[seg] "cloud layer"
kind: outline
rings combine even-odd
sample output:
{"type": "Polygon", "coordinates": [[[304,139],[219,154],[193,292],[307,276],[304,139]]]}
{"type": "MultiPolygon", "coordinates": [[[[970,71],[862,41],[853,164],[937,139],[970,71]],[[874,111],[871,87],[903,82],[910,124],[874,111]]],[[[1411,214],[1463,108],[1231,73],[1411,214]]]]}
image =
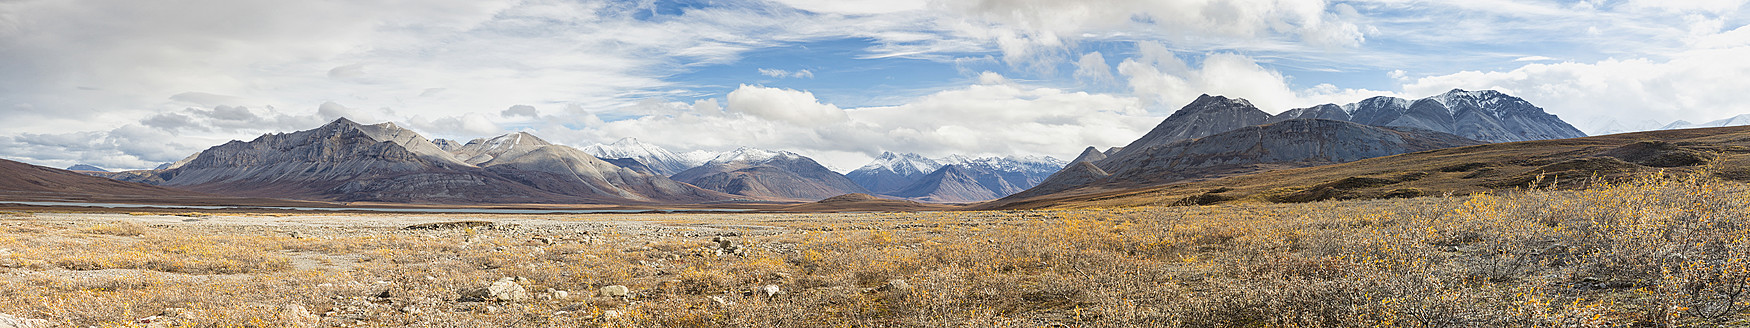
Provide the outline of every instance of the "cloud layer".
{"type": "Polygon", "coordinates": [[[854,167],[881,151],[959,154],[1072,156],[1083,147],[1123,145],[1201,93],[1244,97],[1270,112],[1381,95],[1423,97],[1453,88],[1497,89],[1527,98],[1583,128],[1617,118],[1702,121],[1750,112],[1745,75],[1750,73],[1750,10],[1743,0],[1663,1],[1232,0],[1094,0],[733,1],[681,6],[661,2],[585,1],[421,1],[370,0],[314,3],[255,0],[193,0],[171,4],[118,0],[0,1],[0,122],[0,157],[56,166],[86,163],[115,168],[149,168],[221,142],[313,127],[342,115],[362,122],[397,121],[433,137],[472,138],[523,130],[576,146],[632,136],[680,151],[751,146],[799,151],[841,167],[854,167]],[[747,60],[764,50],[831,41],[855,42],[863,48],[822,54],[844,57],[847,68],[747,60]],[[961,71],[956,80],[918,81],[859,75],[860,65],[896,65],[910,61],[961,71]],[[810,85],[907,91],[875,104],[846,104],[810,90],[810,85]],[[712,71],[733,71],[694,81],[680,77],[712,71]]]}

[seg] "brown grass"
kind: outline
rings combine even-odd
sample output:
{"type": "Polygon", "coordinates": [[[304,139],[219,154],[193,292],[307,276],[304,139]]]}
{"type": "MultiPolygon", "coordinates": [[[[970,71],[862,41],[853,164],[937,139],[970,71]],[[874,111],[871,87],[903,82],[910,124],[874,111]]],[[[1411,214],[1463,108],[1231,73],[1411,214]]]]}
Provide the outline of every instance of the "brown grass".
{"type": "Polygon", "coordinates": [[[1452,326],[1677,327],[1744,324],[1750,289],[1750,188],[1704,176],[1651,176],[1579,190],[1525,190],[1487,195],[1309,203],[905,214],[685,215],[608,217],[497,229],[405,231],[397,228],[305,227],[301,240],[265,227],[150,225],[134,236],[86,233],[91,224],[35,217],[0,221],[0,291],[0,312],[77,326],[128,326],[142,317],[164,314],[188,326],[283,326],[288,322],[327,326],[590,326],[699,327],[941,326],[1248,327],[1452,326]],[[504,277],[518,277],[535,298],[516,302],[457,302],[461,293],[504,277]],[[745,256],[717,255],[712,236],[728,235],[749,250],[745,256]],[[634,292],[629,299],[597,297],[595,291],[607,285],[628,285],[634,292]],[[784,293],[770,298],[754,290],[776,284],[784,293]],[[568,291],[570,298],[553,298],[548,289],[568,291]],[[627,224],[642,217],[668,223],[627,224]]]}

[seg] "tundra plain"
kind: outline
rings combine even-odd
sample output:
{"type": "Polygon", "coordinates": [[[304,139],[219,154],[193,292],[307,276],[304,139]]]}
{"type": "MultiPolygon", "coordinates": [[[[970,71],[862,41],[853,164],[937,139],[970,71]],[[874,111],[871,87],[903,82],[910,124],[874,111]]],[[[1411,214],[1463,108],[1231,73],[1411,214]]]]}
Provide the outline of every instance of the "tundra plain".
{"type": "Polygon", "coordinates": [[[1669,327],[1744,324],[1750,303],[1749,187],[1703,175],[1648,174],[1629,180],[1561,190],[1533,187],[1480,194],[1282,204],[1254,203],[1049,210],[804,214],[457,215],[365,214],[8,212],[0,216],[0,312],[61,327],[177,326],[181,327],[378,326],[449,327],[505,326],[710,327],[935,327],[1148,326],[1237,327],[1458,326],[1669,327]]]}

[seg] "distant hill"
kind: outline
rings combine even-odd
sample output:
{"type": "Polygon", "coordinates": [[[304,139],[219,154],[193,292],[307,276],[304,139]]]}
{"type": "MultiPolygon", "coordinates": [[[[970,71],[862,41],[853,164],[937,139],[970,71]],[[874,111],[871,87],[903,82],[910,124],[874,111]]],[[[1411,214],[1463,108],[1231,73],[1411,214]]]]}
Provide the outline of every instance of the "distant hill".
{"type": "Polygon", "coordinates": [[[108,179],[70,171],[38,166],[7,160],[0,160],[0,200],[17,201],[91,202],[108,203],[146,203],[192,205],[252,205],[275,206],[308,206],[308,203],[263,199],[238,198],[108,179]]]}

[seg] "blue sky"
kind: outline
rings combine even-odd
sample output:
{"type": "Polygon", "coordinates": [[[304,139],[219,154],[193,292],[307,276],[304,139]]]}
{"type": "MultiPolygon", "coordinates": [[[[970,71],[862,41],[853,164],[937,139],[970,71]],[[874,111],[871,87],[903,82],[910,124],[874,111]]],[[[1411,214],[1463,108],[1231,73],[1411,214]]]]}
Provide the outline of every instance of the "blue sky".
{"type": "Polygon", "coordinates": [[[983,156],[1032,155],[1072,157],[1085,146],[1110,147],[1125,144],[1201,93],[1247,98],[1267,112],[1379,96],[1424,97],[1455,88],[1500,90],[1529,100],[1588,132],[1646,129],[1677,120],[1706,121],[1750,112],[1750,100],[1737,95],[1750,88],[1750,28],[1746,0],[1651,1],[1325,0],[837,0],[702,1],[432,0],[413,5],[391,0],[303,3],[256,0],[191,0],[170,4],[117,0],[24,0],[0,2],[0,121],[0,157],[58,167],[87,163],[118,169],[147,168],[229,140],[312,128],[342,115],[363,122],[394,121],[433,138],[470,139],[526,130],[558,143],[581,146],[632,137],[677,151],[723,151],[744,146],[796,151],[845,171],[884,151],[983,156]]]}

